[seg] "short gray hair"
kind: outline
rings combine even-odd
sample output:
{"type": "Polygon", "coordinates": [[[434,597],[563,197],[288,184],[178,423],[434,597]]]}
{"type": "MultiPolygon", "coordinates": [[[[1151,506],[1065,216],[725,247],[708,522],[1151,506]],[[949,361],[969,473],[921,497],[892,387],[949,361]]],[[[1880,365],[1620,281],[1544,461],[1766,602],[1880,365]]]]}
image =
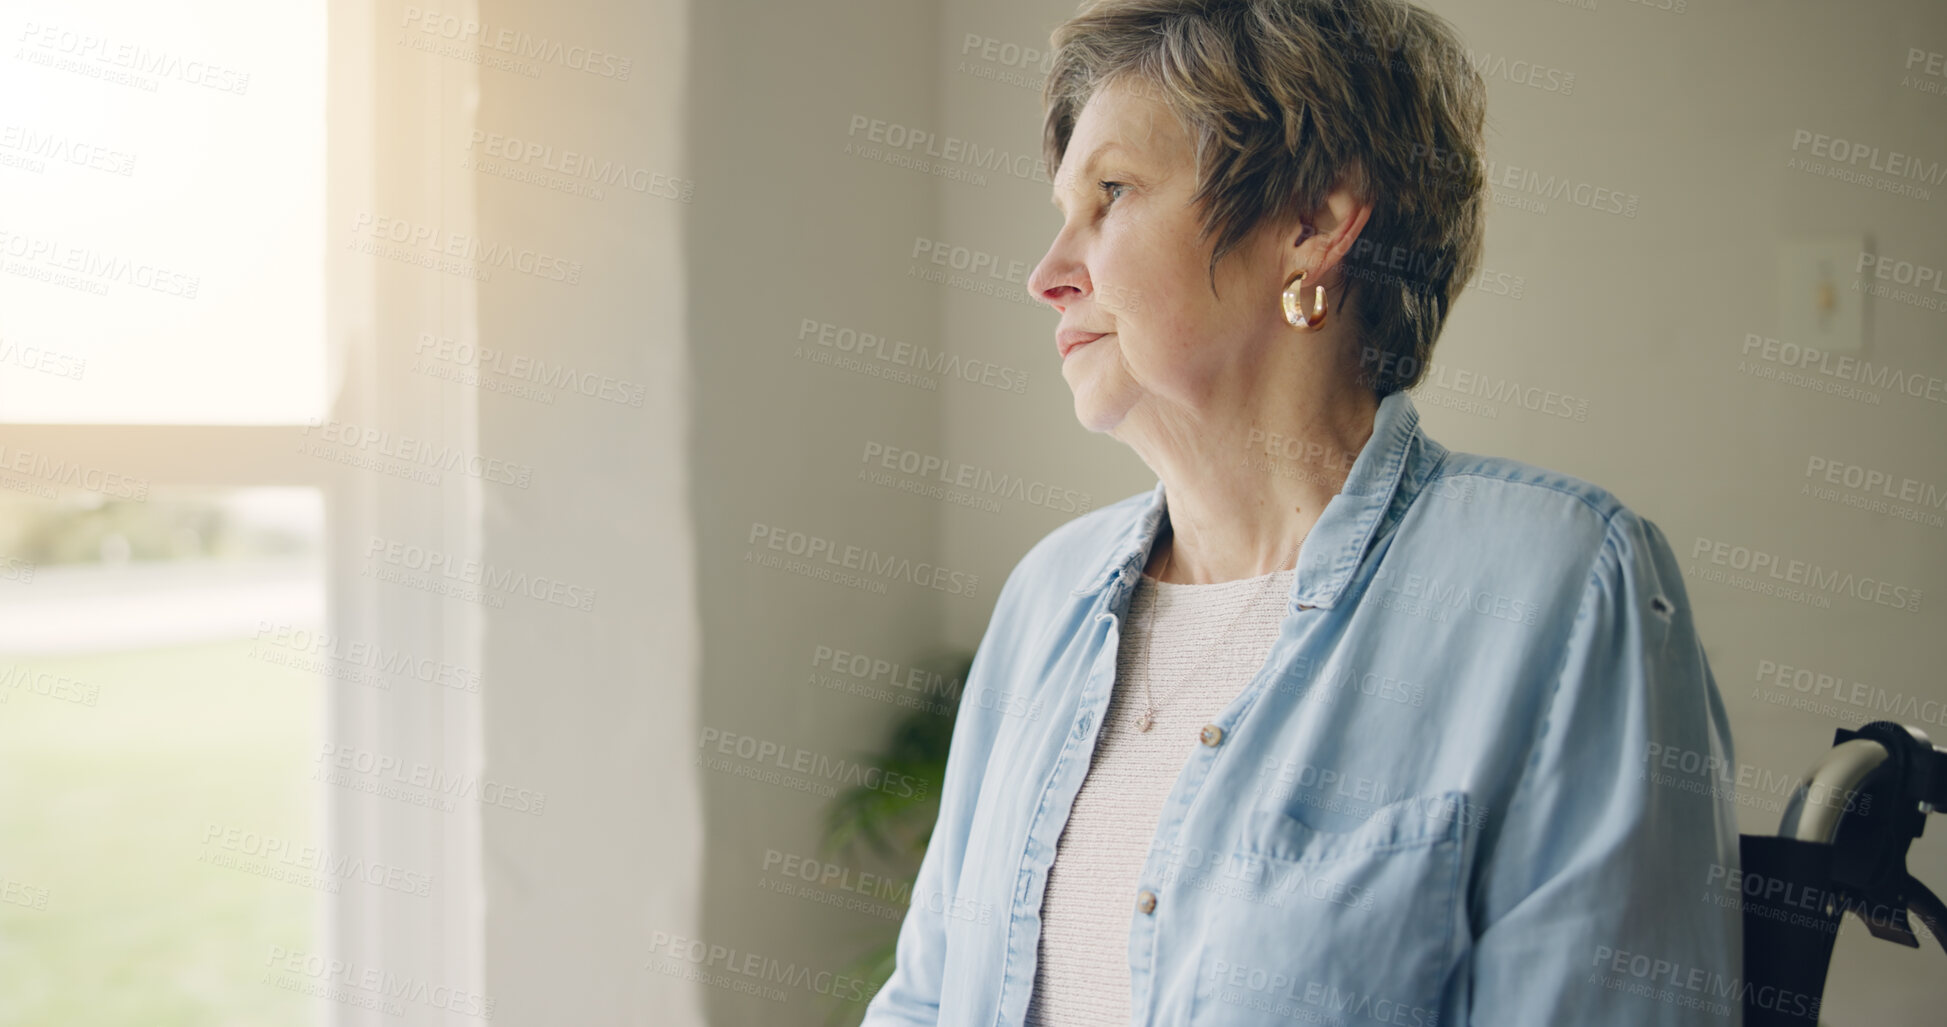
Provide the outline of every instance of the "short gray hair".
{"type": "Polygon", "coordinates": [[[1485,232],[1485,85],[1450,22],[1404,0],[1092,0],[1051,34],[1052,66],[1044,88],[1044,156],[1051,171],[1058,169],[1082,108],[1109,81],[1132,84],[1158,97],[1193,134],[1203,240],[1215,239],[1210,265],[1213,288],[1217,263],[1266,220],[1285,225],[1319,209],[1332,188],[1343,184],[1374,207],[1359,240],[1340,267],[1344,288],[1335,310],[1351,310],[1361,342],[1360,379],[1380,397],[1418,384],[1447,315],[1479,265],[1485,232]]]}

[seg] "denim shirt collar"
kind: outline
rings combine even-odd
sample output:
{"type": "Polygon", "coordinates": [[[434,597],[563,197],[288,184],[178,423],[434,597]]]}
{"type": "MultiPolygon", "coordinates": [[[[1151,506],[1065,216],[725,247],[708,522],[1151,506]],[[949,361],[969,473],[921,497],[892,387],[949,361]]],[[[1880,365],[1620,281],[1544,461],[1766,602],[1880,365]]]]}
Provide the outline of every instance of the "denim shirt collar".
{"type": "MultiPolygon", "coordinates": [[[[1391,504],[1416,441],[1421,438],[1417,408],[1404,392],[1394,392],[1380,400],[1371,434],[1356,459],[1341,490],[1328,503],[1302,547],[1287,607],[1288,612],[1310,607],[1332,608],[1352,579],[1391,504]]],[[[1093,595],[1112,583],[1127,590],[1146,566],[1165,511],[1165,486],[1159,478],[1131,526],[1104,557],[1087,582],[1070,593],[1075,596],[1093,595]]],[[[1115,595],[1110,605],[1118,603],[1121,595],[1115,595]]]]}

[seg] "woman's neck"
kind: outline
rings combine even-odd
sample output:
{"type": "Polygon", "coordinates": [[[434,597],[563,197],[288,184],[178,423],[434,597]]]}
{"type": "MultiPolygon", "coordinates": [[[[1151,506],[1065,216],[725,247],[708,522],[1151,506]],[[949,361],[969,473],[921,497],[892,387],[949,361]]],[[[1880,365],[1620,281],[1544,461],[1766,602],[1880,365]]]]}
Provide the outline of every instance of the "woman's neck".
{"type": "Polygon", "coordinates": [[[1373,433],[1378,401],[1365,392],[1366,403],[1352,402],[1334,416],[1274,432],[1236,424],[1222,430],[1176,434],[1175,438],[1200,440],[1195,453],[1177,453],[1152,462],[1164,484],[1166,512],[1144,573],[1168,583],[1207,584],[1255,577],[1295,567],[1297,551],[1333,496],[1341,490],[1353,464],[1373,433]]]}

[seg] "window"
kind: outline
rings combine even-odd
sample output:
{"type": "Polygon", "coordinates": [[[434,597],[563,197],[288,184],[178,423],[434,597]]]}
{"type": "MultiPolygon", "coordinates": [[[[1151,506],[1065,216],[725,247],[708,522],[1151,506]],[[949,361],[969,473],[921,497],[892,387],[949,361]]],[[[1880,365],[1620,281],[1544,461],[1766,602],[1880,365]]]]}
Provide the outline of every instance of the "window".
{"type": "Polygon", "coordinates": [[[0,63],[0,94],[9,98],[0,125],[0,185],[7,197],[0,232],[0,420],[19,422],[261,424],[306,422],[324,412],[324,261],[325,27],[322,1],[245,6],[205,0],[189,5],[29,6],[7,30],[14,58],[0,63]]]}
{"type": "Polygon", "coordinates": [[[0,930],[11,944],[0,984],[20,1022],[85,1024],[145,1021],[306,1023],[310,1016],[301,993],[251,986],[261,974],[245,957],[319,936],[325,897],[341,882],[291,866],[272,845],[318,846],[324,809],[311,764],[322,738],[325,680],[316,661],[291,640],[316,638],[322,630],[321,503],[314,489],[248,489],[118,500],[83,491],[53,500],[15,494],[0,498],[0,715],[0,930]]]}
{"type": "Polygon", "coordinates": [[[430,987],[443,996],[480,992],[478,809],[463,802],[437,809],[328,772],[332,753],[356,751],[419,761],[462,783],[478,779],[478,693],[349,654],[408,654],[414,667],[477,669],[478,611],[444,598],[360,578],[361,544],[380,535],[463,553],[476,550],[479,481],[455,474],[438,481],[388,474],[319,446],[320,424],[380,425],[421,440],[465,439],[474,400],[447,382],[407,372],[411,347],[375,327],[403,322],[442,328],[474,309],[471,287],[343,249],[354,211],[439,209],[457,231],[469,224],[471,196],[421,153],[391,151],[453,127],[452,98],[474,89],[473,66],[391,45],[383,31],[398,10],[357,4],[103,3],[81,10],[33,1],[10,8],[0,74],[0,376],[0,670],[0,780],[0,931],[14,957],[0,975],[11,1016],[77,1025],[142,1020],[327,1024],[402,1012],[430,987]],[[427,95],[376,97],[387,75],[423,78],[427,95]],[[334,980],[334,964],[373,975],[334,980]]]}

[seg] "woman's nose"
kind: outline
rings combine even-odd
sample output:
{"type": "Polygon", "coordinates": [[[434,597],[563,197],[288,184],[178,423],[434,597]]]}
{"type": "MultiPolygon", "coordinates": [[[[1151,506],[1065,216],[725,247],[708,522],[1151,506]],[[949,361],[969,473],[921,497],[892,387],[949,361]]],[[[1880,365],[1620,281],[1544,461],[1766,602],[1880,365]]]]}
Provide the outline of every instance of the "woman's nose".
{"type": "Polygon", "coordinates": [[[1058,243],[1039,263],[1029,277],[1027,287],[1031,295],[1060,312],[1064,312],[1074,299],[1085,294],[1087,279],[1085,271],[1079,263],[1061,255],[1058,243]]]}

